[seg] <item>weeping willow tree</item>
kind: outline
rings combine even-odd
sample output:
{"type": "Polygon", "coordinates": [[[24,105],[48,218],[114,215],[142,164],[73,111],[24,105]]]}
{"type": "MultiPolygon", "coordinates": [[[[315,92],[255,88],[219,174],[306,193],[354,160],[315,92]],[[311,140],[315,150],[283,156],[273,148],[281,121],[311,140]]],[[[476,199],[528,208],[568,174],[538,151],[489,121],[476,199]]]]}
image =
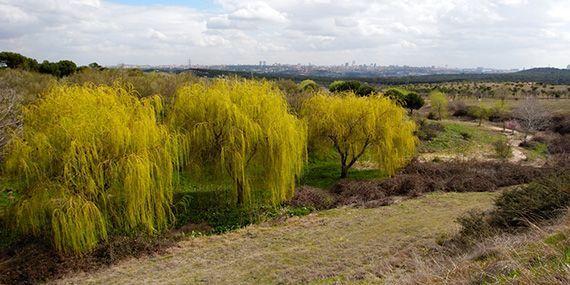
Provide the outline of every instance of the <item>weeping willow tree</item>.
{"type": "Polygon", "coordinates": [[[199,176],[209,172],[215,181],[230,181],[238,206],[248,205],[252,200],[251,189],[261,190],[275,204],[292,197],[296,178],[301,172],[306,155],[306,127],[301,120],[290,114],[283,94],[272,84],[266,81],[238,80],[221,79],[208,82],[203,82],[185,87],[179,90],[173,107],[167,120],[172,129],[182,137],[187,150],[183,160],[189,172],[199,176]]]}
{"type": "Polygon", "coordinates": [[[24,185],[21,198],[10,210],[15,225],[22,233],[51,239],[55,248],[62,253],[81,253],[91,249],[113,232],[129,233],[144,232],[151,234],[165,229],[172,218],[170,207],[173,188],[172,184],[173,170],[178,156],[173,154],[177,147],[175,141],[171,140],[167,128],[156,123],[156,108],[160,107],[160,98],[149,98],[142,101],[132,96],[132,91],[117,87],[72,86],[60,85],[48,91],[45,97],[23,110],[23,132],[11,140],[5,164],[5,172],[23,181],[24,185]]]}
{"type": "Polygon", "coordinates": [[[414,135],[415,125],[406,115],[406,111],[388,98],[379,96],[363,97],[358,97],[351,92],[336,96],[321,93],[312,97],[305,101],[301,113],[308,124],[309,134],[309,139],[311,146],[317,149],[328,149],[333,148],[339,154],[341,165],[341,178],[347,177],[349,169],[367,152],[378,164],[380,168],[391,175],[400,167],[404,165],[415,153],[416,139],[414,135]]]}

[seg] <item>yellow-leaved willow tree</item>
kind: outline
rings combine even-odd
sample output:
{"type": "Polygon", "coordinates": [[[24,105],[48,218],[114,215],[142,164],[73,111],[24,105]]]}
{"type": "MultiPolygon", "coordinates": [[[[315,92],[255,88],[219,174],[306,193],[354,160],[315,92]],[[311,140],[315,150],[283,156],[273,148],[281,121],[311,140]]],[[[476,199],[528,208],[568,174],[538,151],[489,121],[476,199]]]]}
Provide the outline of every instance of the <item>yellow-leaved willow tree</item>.
{"type": "Polygon", "coordinates": [[[328,150],[332,147],[339,154],[341,166],[341,178],[347,177],[349,169],[367,152],[378,165],[380,169],[391,175],[400,167],[404,165],[414,154],[417,140],[414,135],[415,123],[407,117],[405,110],[386,97],[375,95],[367,97],[358,97],[353,92],[336,95],[332,95],[321,93],[310,98],[304,102],[301,112],[302,117],[308,122],[310,146],[316,149],[328,150]]]}
{"type": "Polygon", "coordinates": [[[62,253],[81,253],[92,249],[111,232],[132,234],[140,231],[152,234],[165,229],[172,218],[171,206],[173,191],[172,179],[177,157],[174,153],[177,147],[166,127],[157,124],[155,115],[160,105],[160,98],[148,98],[142,101],[132,95],[132,91],[117,87],[73,86],[60,85],[50,89],[43,98],[23,111],[23,133],[11,140],[4,170],[12,176],[23,181],[24,185],[21,198],[12,208],[10,212],[16,226],[21,232],[52,240],[55,248],[62,253]]]}
{"type": "Polygon", "coordinates": [[[186,154],[182,160],[190,174],[207,176],[217,181],[226,181],[230,183],[238,206],[249,205],[253,198],[260,198],[257,202],[276,204],[293,196],[296,178],[300,175],[306,156],[306,125],[300,120],[289,112],[285,97],[274,84],[266,81],[231,79],[220,79],[191,85],[180,89],[167,119],[168,124],[186,143],[186,154]],[[252,189],[259,190],[262,195],[252,197],[252,189]]]}

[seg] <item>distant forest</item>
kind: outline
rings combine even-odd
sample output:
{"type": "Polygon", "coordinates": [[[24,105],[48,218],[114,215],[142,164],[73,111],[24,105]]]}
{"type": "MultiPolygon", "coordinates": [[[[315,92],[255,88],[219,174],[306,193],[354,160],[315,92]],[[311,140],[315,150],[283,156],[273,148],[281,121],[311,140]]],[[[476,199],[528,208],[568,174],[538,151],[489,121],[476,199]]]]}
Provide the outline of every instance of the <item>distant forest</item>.
{"type": "MultiPolygon", "coordinates": [[[[478,82],[482,81],[493,82],[534,82],[552,84],[570,84],[570,69],[544,68],[536,68],[512,73],[488,74],[443,74],[415,76],[391,77],[372,77],[368,78],[360,77],[343,77],[342,80],[356,80],[372,84],[395,85],[425,83],[460,82],[478,82]]],[[[265,78],[274,79],[278,78],[287,79],[291,79],[298,82],[309,78],[309,77],[300,75],[294,76],[255,73],[218,70],[200,69],[189,69],[198,76],[212,77],[237,75],[246,78],[265,78]]],[[[327,86],[334,81],[341,79],[334,77],[316,77],[312,76],[310,78],[320,84],[327,86]]]]}

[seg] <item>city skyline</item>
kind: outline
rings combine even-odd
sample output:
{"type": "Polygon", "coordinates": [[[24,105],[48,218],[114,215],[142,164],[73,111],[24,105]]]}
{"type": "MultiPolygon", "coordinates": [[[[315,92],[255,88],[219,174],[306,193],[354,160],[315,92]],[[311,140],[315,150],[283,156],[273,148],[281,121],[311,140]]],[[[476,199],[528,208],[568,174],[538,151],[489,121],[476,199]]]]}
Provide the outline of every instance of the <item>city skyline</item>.
{"type": "Polygon", "coordinates": [[[1,0],[0,6],[0,50],[14,51],[42,60],[69,59],[84,65],[95,61],[105,65],[116,65],[120,63],[144,65],[169,65],[186,63],[189,56],[196,65],[253,64],[261,60],[270,63],[333,65],[343,62],[376,63],[383,65],[433,66],[447,66],[455,68],[472,68],[519,69],[535,67],[550,67],[565,68],[570,62],[570,21],[566,18],[570,13],[570,2],[558,0],[537,1],[525,0],[488,0],[364,1],[294,0],[290,1],[226,0],[171,0],[117,1],[95,0],[1,0]]]}

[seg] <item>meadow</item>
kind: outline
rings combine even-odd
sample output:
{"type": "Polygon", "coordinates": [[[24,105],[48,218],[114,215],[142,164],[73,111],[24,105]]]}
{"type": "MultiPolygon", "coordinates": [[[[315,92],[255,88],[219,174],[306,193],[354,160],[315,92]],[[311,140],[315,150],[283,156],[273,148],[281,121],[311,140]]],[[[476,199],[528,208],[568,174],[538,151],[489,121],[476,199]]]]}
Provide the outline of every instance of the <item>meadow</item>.
{"type": "Polygon", "coordinates": [[[418,284],[507,282],[565,284],[568,280],[570,238],[567,208],[570,202],[569,158],[570,92],[567,86],[529,83],[458,83],[416,84],[385,88],[354,81],[336,81],[324,87],[314,81],[262,80],[234,77],[204,78],[188,73],[175,74],[89,67],[61,77],[9,68],[0,69],[0,88],[3,110],[0,127],[2,173],[0,177],[0,274],[2,283],[183,283],[358,284],[379,283],[418,284]]]}

